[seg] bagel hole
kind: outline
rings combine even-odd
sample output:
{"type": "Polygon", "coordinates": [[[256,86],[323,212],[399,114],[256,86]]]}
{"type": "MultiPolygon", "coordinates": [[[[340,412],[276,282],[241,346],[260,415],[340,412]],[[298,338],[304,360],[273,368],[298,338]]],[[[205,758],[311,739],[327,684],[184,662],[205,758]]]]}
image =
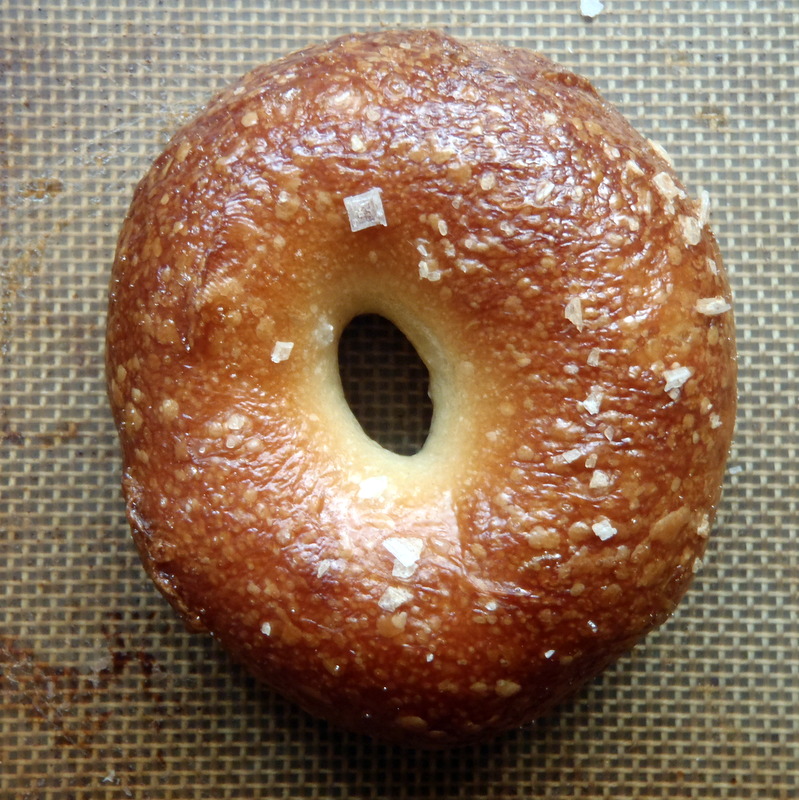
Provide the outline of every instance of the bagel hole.
{"type": "Polygon", "coordinates": [[[404,334],[390,321],[375,313],[356,316],[343,331],[339,343],[338,356],[340,378],[346,400],[353,414],[367,436],[386,449],[400,455],[412,455],[421,450],[428,436],[432,419],[433,408],[429,393],[429,372],[413,346],[404,334]]]}

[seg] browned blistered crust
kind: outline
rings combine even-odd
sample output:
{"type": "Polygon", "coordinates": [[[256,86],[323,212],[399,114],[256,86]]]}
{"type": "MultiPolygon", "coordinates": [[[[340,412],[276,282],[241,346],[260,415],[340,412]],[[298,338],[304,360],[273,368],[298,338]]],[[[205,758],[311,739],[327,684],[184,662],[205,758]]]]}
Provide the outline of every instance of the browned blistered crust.
{"type": "Polygon", "coordinates": [[[689,583],[711,526],[734,422],[736,367],[729,291],[704,204],[689,198],[663,153],[634,131],[584,80],[530,52],[455,41],[437,33],[417,31],[346,37],[256,69],[223,93],[174,137],[137,190],[119,241],[111,288],[106,355],[110,396],[121,437],[129,518],[144,564],[163,593],[193,627],[209,630],[256,675],[310,710],[351,728],[402,743],[433,746],[465,742],[525,723],[568,695],[670,614],[689,583]],[[410,459],[387,453],[366,439],[348,415],[336,377],[336,340],[349,318],[360,312],[382,313],[404,329],[430,367],[437,412],[428,446],[410,459]],[[378,188],[388,223],[352,233],[342,200],[378,188]]]}

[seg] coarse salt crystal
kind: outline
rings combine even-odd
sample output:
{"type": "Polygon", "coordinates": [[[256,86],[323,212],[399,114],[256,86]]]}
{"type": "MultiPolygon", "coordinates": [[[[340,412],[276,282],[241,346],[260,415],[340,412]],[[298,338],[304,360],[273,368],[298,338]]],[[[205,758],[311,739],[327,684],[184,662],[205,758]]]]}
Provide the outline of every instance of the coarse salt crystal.
{"type": "Polygon", "coordinates": [[[722,421],[720,415],[714,412],[710,416],[710,425],[711,429],[716,429],[722,426],[722,421]]]}
{"type": "Polygon", "coordinates": [[[602,541],[606,541],[613,537],[617,533],[617,529],[606,518],[593,524],[592,529],[596,536],[602,541]]]}
{"type": "Polygon", "coordinates": [[[272,362],[279,363],[286,361],[290,356],[294,346],[294,342],[281,341],[277,341],[274,346],[271,355],[272,362]]]}
{"type": "Polygon", "coordinates": [[[625,172],[637,176],[642,176],[646,173],[644,171],[636,161],[632,160],[628,160],[625,164],[625,172]]]}
{"type": "Polygon", "coordinates": [[[587,363],[590,366],[598,366],[600,362],[601,351],[597,348],[593,348],[590,352],[588,356],[587,363]]]}
{"type": "Polygon", "coordinates": [[[260,628],[260,632],[266,636],[271,636],[271,624],[268,622],[263,622],[260,628]]]}
{"type": "Polygon", "coordinates": [[[700,222],[697,218],[683,215],[680,215],[679,222],[683,238],[685,242],[688,246],[695,246],[701,241],[702,235],[702,226],[700,222]]]}
{"type": "Polygon", "coordinates": [[[568,301],[565,307],[564,314],[565,318],[577,327],[578,331],[583,331],[583,319],[581,301],[579,297],[574,297],[568,301]]]}
{"type": "Polygon", "coordinates": [[[550,649],[544,653],[544,657],[548,659],[552,658],[552,656],[554,656],[556,651],[554,649],[550,649]]]}
{"type": "Polygon", "coordinates": [[[572,463],[580,458],[583,455],[579,449],[571,449],[561,454],[560,458],[563,462],[568,463],[572,463]]]}
{"type": "Polygon", "coordinates": [[[722,297],[714,297],[702,298],[698,300],[695,305],[695,310],[699,313],[708,316],[715,316],[726,312],[731,309],[731,305],[722,297]]]}
{"type": "Polygon", "coordinates": [[[683,195],[682,190],[678,188],[671,176],[665,172],[661,172],[653,177],[653,182],[658,191],[665,200],[669,203],[674,199],[683,195]]]}
{"type": "Polygon", "coordinates": [[[585,17],[593,18],[599,15],[604,9],[604,4],[599,0],[580,0],[580,14],[585,17]]]}
{"type": "Polygon", "coordinates": [[[387,226],[386,219],[381,197],[381,190],[377,188],[372,188],[360,194],[343,198],[352,231],[355,232],[378,225],[387,226]]]}
{"type": "Polygon", "coordinates": [[[595,415],[599,412],[604,395],[600,387],[594,386],[586,399],[580,403],[590,415],[595,415]]]}
{"type": "Polygon", "coordinates": [[[381,596],[378,602],[379,607],[385,611],[389,612],[393,612],[402,605],[410,601],[413,597],[413,593],[405,588],[393,587],[388,587],[381,596]]]}
{"type": "Polygon", "coordinates": [[[611,482],[610,476],[604,471],[597,469],[593,471],[589,485],[589,487],[593,489],[598,488],[606,488],[610,486],[611,482]]]}
{"type": "Polygon", "coordinates": [[[679,366],[672,369],[664,370],[663,375],[666,381],[664,389],[666,393],[681,389],[693,374],[693,370],[687,367],[679,366]]]}
{"type": "Polygon", "coordinates": [[[399,563],[406,567],[414,566],[419,559],[424,546],[424,539],[413,537],[390,537],[383,542],[383,547],[396,558],[399,563]]]}
{"type": "Polygon", "coordinates": [[[392,576],[401,579],[410,579],[415,573],[417,568],[416,564],[406,567],[398,561],[395,561],[392,570],[392,576]]]}
{"type": "Polygon", "coordinates": [[[701,190],[699,194],[699,210],[698,214],[699,224],[703,227],[708,223],[710,214],[710,194],[705,190],[701,190]]]}
{"type": "Polygon", "coordinates": [[[670,166],[673,168],[674,164],[673,160],[668,152],[662,145],[655,141],[650,140],[650,144],[655,152],[670,166]]]}
{"type": "Polygon", "coordinates": [[[442,276],[442,271],[435,269],[431,269],[431,263],[425,260],[419,260],[418,269],[420,278],[434,282],[439,281],[442,276]]]}

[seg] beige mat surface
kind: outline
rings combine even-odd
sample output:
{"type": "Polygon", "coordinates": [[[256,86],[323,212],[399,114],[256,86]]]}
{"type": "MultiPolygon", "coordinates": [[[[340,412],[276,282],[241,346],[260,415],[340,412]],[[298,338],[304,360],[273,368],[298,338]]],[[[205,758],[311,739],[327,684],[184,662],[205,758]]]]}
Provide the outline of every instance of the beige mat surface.
{"type": "MultiPolygon", "coordinates": [[[[0,157],[0,598],[0,797],[39,800],[103,798],[557,798],[751,798],[781,800],[799,797],[799,260],[799,8],[795,2],[609,0],[593,21],[580,16],[578,0],[363,1],[177,0],[0,0],[0,157]],[[483,746],[438,755],[403,752],[370,743],[308,718],[251,681],[209,640],[186,634],[141,570],[127,529],[118,490],[119,458],[105,395],[102,354],[106,288],[116,235],[136,182],[173,130],[223,84],[262,60],[347,31],[403,26],[430,26],[537,49],[586,75],[645,132],[667,148],[692,191],[707,189],[713,200],[713,221],[735,290],[740,358],[740,416],[723,503],[704,566],[683,606],[669,623],[548,719],[483,746]]],[[[382,401],[377,380],[373,413],[402,442],[415,435],[394,422],[408,373],[401,374],[382,401]]]]}

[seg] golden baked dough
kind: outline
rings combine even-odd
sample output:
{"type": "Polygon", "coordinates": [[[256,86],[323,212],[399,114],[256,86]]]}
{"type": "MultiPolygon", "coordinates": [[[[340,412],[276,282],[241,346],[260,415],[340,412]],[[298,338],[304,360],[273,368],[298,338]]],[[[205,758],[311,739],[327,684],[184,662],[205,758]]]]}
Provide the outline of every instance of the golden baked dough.
{"type": "Polygon", "coordinates": [[[253,70],[177,133],[139,186],[120,237],[111,286],[107,348],[109,391],[124,455],[124,493],[135,540],[150,576],[191,627],[208,630],[257,676],[313,713],[390,741],[423,746],[459,744],[528,722],[583,684],[667,617],[687,588],[710,529],[734,423],[736,372],[730,294],[704,203],[691,200],[666,159],[583,79],[532,53],[417,31],[348,36],[253,70]],[[424,449],[410,457],[387,452],[364,434],[344,400],[337,366],[337,341],[348,321],[362,312],[384,315],[407,335],[429,368],[435,415],[424,449]]]}

